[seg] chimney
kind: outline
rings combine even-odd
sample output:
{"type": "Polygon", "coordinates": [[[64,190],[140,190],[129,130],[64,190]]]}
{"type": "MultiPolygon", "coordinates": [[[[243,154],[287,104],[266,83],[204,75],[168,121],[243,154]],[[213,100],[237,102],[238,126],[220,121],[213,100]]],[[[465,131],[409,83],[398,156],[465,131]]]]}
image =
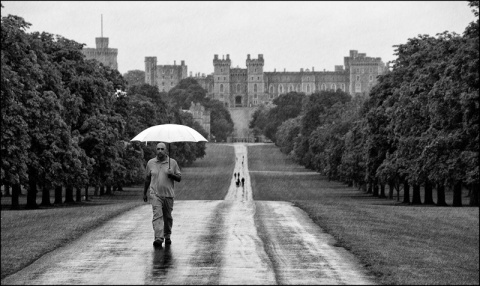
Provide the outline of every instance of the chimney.
{"type": "Polygon", "coordinates": [[[215,54],[214,56],[214,60],[218,60],[218,54],[215,54]]]}
{"type": "Polygon", "coordinates": [[[174,66],[176,66],[176,61],[174,59],[174,66]]]}
{"type": "Polygon", "coordinates": [[[224,54],[223,56],[222,54],[222,60],[226,59],[225,58],[224,54]]]}
{"type": "Polygon", "coordinates": [[[276,72],[276,68],[274,68],[274,72],[276,72]]]}
{"type": "Polygon", "coordinates": [[[247,60],[250,60],[250,54],[247,54],[247,60]]]}
{"type": "Polygon", "coordinates": [[[303,72],[303,68],[300,68],[300,72],[303,72]]]}
{"type": "Polygon", "coordinates": [[[185,61],[183,59],[181,62],[181,66],[184,66],[185,65],[185,61]]]}
{"type": "Polygon", "coordinates": [[[284,68],[284,72],[286,72],[286,68],[284,68]]]}
{"type": "Polygon", "coordinates": [[[229,55],[228,53],[226,59],[229,60],[229,55]]]}
{"type": "Polygon", "coordinates": [[[314,67],[312,67],[312,72],[314,72],[314,67]]]}
{"type": "Polygon", "coordinates": [[[192,71],[190,71],[190,77],[192,77],[192,71]]]}

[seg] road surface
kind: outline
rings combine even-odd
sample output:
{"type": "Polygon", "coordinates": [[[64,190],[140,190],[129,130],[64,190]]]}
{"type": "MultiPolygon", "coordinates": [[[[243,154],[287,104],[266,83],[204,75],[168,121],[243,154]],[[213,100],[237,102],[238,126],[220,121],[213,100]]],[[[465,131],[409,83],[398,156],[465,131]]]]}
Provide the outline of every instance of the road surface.
{"type": "Polygon", "coordinates": [[[249,174],[246,144],[234,144],[236,160],[234,172],[245,178],[245,185],[237,187],[232,173],[232,184],[224,200],[206,201],[175,201],[173,213],[172,245],[159,250],[153,247],[152,211],[150,205],[145,205],[124,213],[75,241],[44,256],[26,268],[2,280],[1,285],[12,284],[373,284],[373,280],[369,278],[353,256],[342,248],[334,247],[335,241],[311,220],[308,215],[288,202],[253,201],[249,174]]]}

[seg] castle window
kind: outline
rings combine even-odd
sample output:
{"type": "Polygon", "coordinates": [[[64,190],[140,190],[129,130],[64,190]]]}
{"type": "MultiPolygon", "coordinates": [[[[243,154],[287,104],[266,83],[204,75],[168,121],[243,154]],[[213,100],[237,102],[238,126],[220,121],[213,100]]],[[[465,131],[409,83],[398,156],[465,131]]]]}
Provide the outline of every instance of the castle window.
{"type": "Polygon", "coordinates": [[[361,92],[361,83],[360,82],[356,82],[355,87],[355,92],[361,92]]]}
{"type": "Polygon", "coordinates": [[[257,84],[254,84],[254,92],[257,92],[257,84]]]}
{"type": "Polygon", "coordinates": [[[240,84],[237,84],[237,92],[240,92],[240,84]]]}
{"type": "Polygon", "coordinates": [[[274,95],[272,94],[270,94],[269,98],[272,99],[274,98],[274,95]]]}
{"type": "Polygon", "coordinates": [[[220,80],[220,77],[218,77],[218,80],[220,80]]]}
{"type": "Polygon", "coordinates": [[[255,98],[258,98],[258,96],[259,95],[255,94],[254,93],[253,98],[257,99],[255,98]]]}
{"type": "Polygon", "coordinates": [[[342,83],[341,86],[341,88],[344,92],[345,90],[345,84],[342,83]]]}
{"type": "Polygon", "coordinates": [[[365,73],[365,69],[363,67],[362,69],[362,74],[364,74],[365,73]]]}
{"type": "Polygon", "coordinates": [[[323,83],[321,86],[321,90],[326,90],[326,85],[323,83]]]}
{"type": "Polygon", "coordinates": [[[273,85],[270,85],[269,92],[272,93],[273,93],[273,89],[274,89],[273,85]]]}
{"type": "Polygon", "coordinates": [[[254,72],[257,72],[257,69],[255,67],[254,72]]]}
{"type": "Polygon", "coordinates": [[[310,94],[310,85],[307,85],[306,89],[308,94],[309,92],[310,94]]]}
{"type": "Polygon", "coordinates": [[[279,87],[278,91],[280,92],[278,93],[283,93],[283,85],[280,84],[279,87]]]}
{"type": "Polygon", "coordinates": [[[360,75],[357,75],[356,77],[356,81],[360,81],[360,75]]]}
{"type": "Polygon", "coordinates": [[[373,75],[370,75],[369,78],[370,81],[373,81],[373,75]]]}
{"type": "Polygon", "coordinates": [[[288,90],[288,92],[290,92],[294,90],[294,89],[293,85],[289,85],[288,90]]]}
{"type": "Polygon", "coordinates": [[[226,79],[226,77],[224,77],[224,82],[226,79]]]}
{"type": "Polygon", "coordinates": [[[220,84],[220,92],[223,93],[224,92],[224,88],[223,84],[220,84]]]}
{"type": "Polygon", "coordinates": [[[331,85],[331,89],[335,91],[336,89],[336,84],[332,83],[331,85]]]}
{"type": "Polygon", "coordinates": [[[171,79],[173,79],[173,75],[172,74],[171,79]]]}
{"type": "Polygon", "coordinates": [[[223,68],[221,68],[221,72],[223,72],[223,68]]]}
{"type": "Polygon", "coordinates": [[[251,79],[253,80],[253,75],[251,79]]]}
{"type": "Polygon", "coordinates": [[[162,73],[165,74],[165,70],[163,68],[162,73]]]}
{"type": "Polygon", "coordinates": [[[296,88],[296,91],[299,92],[301,91],[301,88],[299,83],[296,88]]]}
{"type": "Polygon", "coordinates": [[[173,69],[169,70],[171,71],[171,74],[173,74],[173,69]]]}

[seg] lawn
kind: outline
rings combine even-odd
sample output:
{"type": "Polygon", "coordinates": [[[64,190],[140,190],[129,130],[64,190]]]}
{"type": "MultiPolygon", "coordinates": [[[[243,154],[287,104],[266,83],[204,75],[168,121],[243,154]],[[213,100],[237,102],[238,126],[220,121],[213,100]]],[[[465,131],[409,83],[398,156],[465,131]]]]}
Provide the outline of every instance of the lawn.
{"type": "MultiPolygon", "coordinates": [[[[1,279],[12,274],[28,265],[46,253],[55,249],[75,239],[112,218],[144,203],[142,199],[143,186],[125,187],[122,192],[117,192],[112,196],[92,196],[93,190],[90,190],[90,201],[86,201],[47,208],[42,207],[36,210],[25,210],[26,198],[23,194],[20,198],[21,210],[10,210],[11,197],[2,197],[1,224],[1,279]]],[[[235,162],[234,157],[234,147],[223,144],[207,144],[206,156],[194,162],[192,166],[182,168],[182,181],[175,185],[177,200],[194,200],[198,199],[219,200],[223,199],[228,190],[235,162]]],[[[37,203],[41,202],[40,195],[37,195],[37,203]]],[[[51,203],[54,200],[52,191],[51,203]]]]}
{"type": "MultiPolygon", "coordinates": [[[[321,227],[336,238],[338,244],[355,254],[369,271],[377,277],[377,282],[381,284],[479,284],[479,207],[447,207],[406,205],[393,200],[377,198],[337,182],[329,182],[320,176],[296,164],[272,145],[248,146],[249,166],[254,200],[279,200],[290,201],[302,209],[321,227]]],[[[452,192],[447,192],[447,203],[452,204],[452,192]]],[[[403,192],[399,200],[403,200],[403,192]]]]}

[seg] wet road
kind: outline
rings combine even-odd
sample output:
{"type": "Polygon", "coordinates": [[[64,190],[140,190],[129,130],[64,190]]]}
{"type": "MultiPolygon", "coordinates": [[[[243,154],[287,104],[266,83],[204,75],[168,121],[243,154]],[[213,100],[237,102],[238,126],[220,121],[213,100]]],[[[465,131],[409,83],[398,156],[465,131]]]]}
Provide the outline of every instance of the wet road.
{"type": "Polygon", "coordinates": [[[155,249],[152,245],[153,237],[151,205],[144,205],[119,216],[75,241],[44,256],[28,267],[2,280],[1,284],[223,284],[372,284],[352,255],[343,249],[332,246],[335,242],[331,236],[325,233],[301,210],[286,202],[253,201],[248,170],[247,150],[245,144],[234,144],[237,159],[234,172],[245,178],[245,185],[237,187],[232,175],[232,184],[224,201],[175,201],[173,213],[174,221],[172,236],[172,245],[162,249],[155,249]]]}

